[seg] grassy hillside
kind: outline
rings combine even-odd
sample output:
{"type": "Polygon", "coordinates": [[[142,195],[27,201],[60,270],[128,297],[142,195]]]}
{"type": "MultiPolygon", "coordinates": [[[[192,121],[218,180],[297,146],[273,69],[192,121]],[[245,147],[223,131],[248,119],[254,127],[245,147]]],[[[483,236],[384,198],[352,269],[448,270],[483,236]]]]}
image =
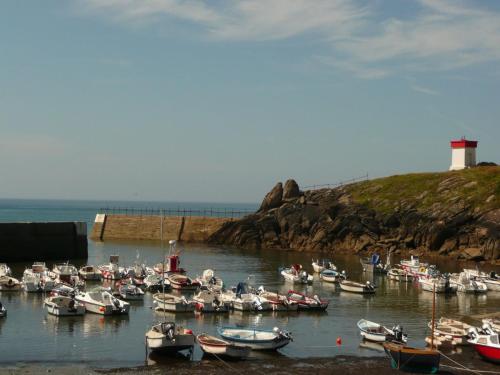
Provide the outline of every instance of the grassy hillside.
{"type": "Polygon", "coordinates": [[[384,212],[389,212],[401,207],[411,207],[424,211],[449,205],[465,205],[479,211],[483,211],[500,207],[500,166],[494,167],[480,167],[459,171],[432,173],[419,173],[393,176],[371,180],[351,185],[346,188],[351,194],[355,202],[365,204],[372,208],[384,212]]]}

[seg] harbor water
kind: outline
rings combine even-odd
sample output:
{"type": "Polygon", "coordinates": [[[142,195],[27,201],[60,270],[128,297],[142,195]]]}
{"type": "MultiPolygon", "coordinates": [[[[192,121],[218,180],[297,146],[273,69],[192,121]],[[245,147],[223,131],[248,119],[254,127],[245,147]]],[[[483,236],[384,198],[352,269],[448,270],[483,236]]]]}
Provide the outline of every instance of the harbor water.
{"type": "MultiPolygon", "coordinates": [[[[428,331],[427,324],[431,318],[432,294],[421,290],[416,283],[398,283],[377,275],[371,277],[363,273],[358,256],[346,255],[330,256],[339,269],[346,271],[350,279],[363,281],[370,280],[378,286],[375,296],[365,296],[341,292],[337,286],[319,281],[317,274],[311,286],[297,286],[285,282],[278,273],[278,267],[299,263],[312,273],[311,259],[319,255],[286,251],[246,250],[199,245],[181,245],[181,266],[187,270],[189,276],[195,277],[210,267],[231,287],[241,281],[248,281],[256,287],[263,285],[266,289],[284,292],[293,289],[331,300],[326,312],[275,313],[271,312],[253,313],[232,312],[227,314],[165,314],[166,318],[198,333],[216,334],[217,327],[231,325],[261,328],[280,327],[293,333],[294,341],[276,353],[262,355],[274,357],[284,356],[294,358],[329,357],[337,355],[382,356],[382,352],[361,344],[356,322],[363,318],[390,326],[401,323],[409,338],[409,344],[421,346],[428,331]],[[337,338],[341,338],[342,344],[336,345],[337,338]]],[[[18,292],[0,293],[0,300],[8,310],[8,317],[0,320],[0,363],[5,364],[23,362],[81,363],[99,367],[130,367],[158,361],[155,357],[146,358],[144,335],[153,323],[163,320],[164,316],[153,309],[152,295],[147,292],[143,302],[131,302],[130,315],[105,317],[89,313],[82,317],[57,317],[49,315],[43,305],[44,294],[18,292]]],[[[89,242],[89,264],[97,265],[107,263],[111,254],[119,254],[121,265],[133,265],[139,253],[140,262],[151,266],[160,262],[167,249],[168,238],[163,248],[157,243],[89,242]]],[[[481,295],[437,295],[436,317],[443,316],[470,321],[472,316],[496,312],[500,309],[500,292],[491,292],[481,295]]],[[[90,222],[95,211],[93,206],[83,213],[75,204],[70,210],[74,220],[84,219],[90,222]]],[[[444,272],[459,272],[464,265],[441,260],[437,265],[444,272]]],[[[27,263],[10,264],[14,277],[21,278],[27,263]]],[[[13,208],[8,221],[31,220],[13,208]]],[[[200,348],[195,348],[194,361],[202,357],[200,348]]],[[[51,220],[50,213],[36,213],[45,220],[51,220]]],[[[87,260],[69,260],[78,267],[87,260]]],[[[2,205],[0,212],[5,222],[6,211],[2,205]]]]}

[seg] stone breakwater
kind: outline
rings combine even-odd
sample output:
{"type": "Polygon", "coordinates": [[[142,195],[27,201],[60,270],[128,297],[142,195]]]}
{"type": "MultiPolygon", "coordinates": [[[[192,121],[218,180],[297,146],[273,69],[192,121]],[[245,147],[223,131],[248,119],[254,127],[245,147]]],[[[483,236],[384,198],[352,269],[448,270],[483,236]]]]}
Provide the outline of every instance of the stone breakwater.
{"type": "Polygon", "coordinates": [[[472,171],[398,176],[358,183],[333,189],[301,191],[294,180],[288,180],[285,184],[279,183],[265,196],[260,208],[256,213],[235,221],[224,223],[207,241],[213,244],[237,246],[245,248],[288,249],[303,251],[347,251],[359,253],[366,252],[409,252],[423,254],[437,254],[467,260],[487,260],[500,264],[500,168],[472,171]]]}

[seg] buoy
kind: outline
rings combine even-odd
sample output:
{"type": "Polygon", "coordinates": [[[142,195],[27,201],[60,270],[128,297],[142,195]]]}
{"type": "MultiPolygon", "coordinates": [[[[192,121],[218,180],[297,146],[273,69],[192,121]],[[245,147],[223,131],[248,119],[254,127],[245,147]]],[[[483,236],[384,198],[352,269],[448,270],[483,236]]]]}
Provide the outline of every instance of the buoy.
{"type": "Polygon", "coordinates": [[[337,337],[336,342],[336,343],[338,346],[342,345],[342,341],[341,337],[337,337]]]}

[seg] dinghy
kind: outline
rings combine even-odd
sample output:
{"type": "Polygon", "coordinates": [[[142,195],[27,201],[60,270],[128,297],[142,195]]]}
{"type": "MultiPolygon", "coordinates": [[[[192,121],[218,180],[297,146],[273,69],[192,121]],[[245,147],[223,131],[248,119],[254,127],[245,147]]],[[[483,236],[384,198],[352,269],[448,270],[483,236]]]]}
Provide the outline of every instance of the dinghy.
{"type": "Polygon", "coordinates": [[[103,315],[109,315],[128,314],[130,309],[130,304],[115,297],[107,290],[104,288],[99,287],[87,292],[77,294],[75,298],[78,302],[84,304],[87,311],[103,315]]]}
{"type": "Polygon", "coordinates": [[[22,284],[16,279],[12,277],[4,275],[5,276],[0,276],[0,292],[18,291],[22,290],[22,284]]]}
{"type": "Polygon", "coordinates": [[[377,323],[369,321],[365,319],[362,319],[358,321],[357,325],[360,331],[360,335],[366,340],[374,342],[392,342],[407,343],[407,335],[403,333],[400,326],[395,326],[394,328],[390,329],[377,323]]]}
{"type": "Polygon", "coordinates": [[[192,331],[176,325],[174,322],[163,322],[153,326],[145,335],[147,348],[155,352],[164,353],[175,353],[184,350],[193,350],[195,342],[195,337],[192,331]]]}
{"type": "Polygon", "coordinates": [[[195,304],[191,301],[189,301],[183,296],[177,296],[172,294],[164,293],[157,293],[153,295],[154,302],[158,311],[165,311],[178,313],[189,312],[193,312],[195,308],[195,304]]]}
{"type": "Polygon", "coordinates": [[[328,269],[336,271],[337,267],[328,259],[322,259],[320,260],[314,260],[312,261],[312,265],[314,272],[319,273],[323,271],[328,269]]]}
{"type": "Polygon", "coordinates": [[[413,276],[406,271],[402,269],[396,268],[392,268],[388,271],[387,275],[390,280],[401,282],[412,282],[413,280],[413,276]]]}
{"type": "Polygon", "coordinates": [[[336,283],[340,281],[341,280],[345,280],[346,276],[345,271],[342,271],[342,273],[340,273],[334,270],[330,269],[326,269],[322,271],[321,270],[319,277],[322,281],[332,283],[336,283]]]}
{"type": "Polygon", "coordinates": [[[200,285],[212,290],[219,290],[219,291],[223,288],[224,284],[221,278],[216,277],[214,271],[211,269],[206,269],[205,271],[204,269],[202,276],[197,278],[196,281],[197,281],[201,284],[200,285]]]}
{"type": "Polygon", "coordinates": [[[287,294],[287,298],[291,301],[297,304],[299,310],[319,310],[321,311],[326,310],[329,304],[329,300],[321,299],[316,295],[311,297],[299,292],[290,290],[287,294]]]}
{"type": "Polygon", "coordinates": [[[492,330],[490,326],[485,324],[480,331],[476,327],[472,327],[469,331],[470,338],[468,341],[469,344],[473,345],[474,349],[481,357],[487,361],[495,363],[500,365],[500,348],[499,335],[492,330]]]}
{"type": "Polygon", "coordinates": [[[70,297],[62,296],[49,296],[44,301],[45,305],[49,314],[57,316],[79,316],[84,315],[86,309],[85,308],[84,304],[80,303],[74,299],[70,297]]]}
{"type": "Polygon", "coordinates": [[[253,350],[276,350],[285,346],[292,340],[291,334],[276,327],[271,330],[255,329],[249,329],[234,327],[223,327],[218,329],[218,333],[223,339],[232,343],[238,346],[245,346],[249,347],[253,350]]]}
{"type": "Polygon", "coordinates": [[[312,284],[313,280],[313,276],[308,274],[305,270],[303,270],[301,264],[295,264],[288,268],[284,268],[280,269],[280,273],[285,280],[293,283],[306,284],[312,284]]]}
{"type": "Polygon", "coordinates": [[[374,286],[368,281],[364,284],[351,281],[347,280],[343,280],[341,281],[340,282],[340,287],[342,291],[351,292],[351,293],[368,294],[374,294],[376,290],[375,286],[374,286]]]}
{"type": "Polygon", "coordinates": [[[184,275],[178,274],[171,274],[167,276],[171,286],[172,290],[173,289],[184,291],[191,291],[196,290],[200,287],[200,283],[198,281],[190,279],[190,278],[184,275]]]}
{"type": "Polygon", "coordinates": [[[217,356],[218,357],[225,357],[235,359],[243,359],[249,356],[251,348],[247,346],[238,346],[227,341],[211,336],[207,334],[202,334],[195,337],[202,350],[205,353],[217,356]]]}
{"type": "Polygon", "coordinates": [[[102,279],[102,274],[100,270],[96,267],[91,265],[87,265],[85,266],[84,266],[79,269],[79,273],[80,277],[84,280],[94,280],[98,281],[102,279]]]}
{"type": "Polygon", "coordinates": [[[197,294],[193,297],[193,301],[195,304],[195,309],[200,312],[207,313],[224,313],[229,311],[229,306],[222,301],[221,294],[212,290],[204,289],[197,294]]]}
{"type": "Polygon", "coordinates": [[[262,285],[258,289],[258,295],[264,298],[270,305],[272,311],[297,311],[299,307],[298,303],[289,299],[288,296],[279,294],[274,292],[266,291],[262,285]]]}

